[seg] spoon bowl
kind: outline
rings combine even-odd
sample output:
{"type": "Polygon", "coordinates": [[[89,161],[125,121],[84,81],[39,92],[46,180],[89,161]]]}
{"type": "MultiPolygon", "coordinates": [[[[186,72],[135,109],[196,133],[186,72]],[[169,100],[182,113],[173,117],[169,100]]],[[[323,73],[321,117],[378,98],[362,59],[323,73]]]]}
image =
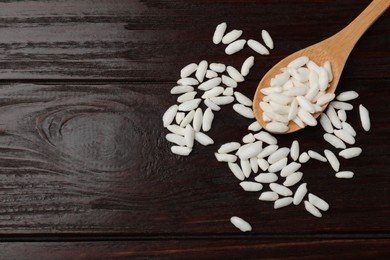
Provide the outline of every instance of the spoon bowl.
{"type": "MultiPolygon", "coordinates": [[[[260,90],[270,86],[271,79],[282,72],[280,69],[287,66],[291,61],[302,56],[307,56],[310,60],[314,61],[317,65],[322,66],[324,62],[329,61],[332,67],[333,80],[329,84],[326,93],[334,93],[340,80],[343,69],[350,53],[358,40],[364,33],[390,6],[390,1],[386,0],[374,0],[359,16],[346,27],[338,33],[327,39],[291,54],[279,62],[266,73],[258,85],[253,101],[253,110],[257,121],[264,127],[268,124],[263,119],[263,112],[259,105],[265,95],[260,90]]],[[[283,134],[291,133],[302,129],[296,123],[291,120],[288,124],[289,130],[283,134]]],[[[317,118],[322,112],[313,113],[313,117],[317,118]]],[[[324,104],[322,107],[322,111],[324,111],[328,104],[324,104]]]]}

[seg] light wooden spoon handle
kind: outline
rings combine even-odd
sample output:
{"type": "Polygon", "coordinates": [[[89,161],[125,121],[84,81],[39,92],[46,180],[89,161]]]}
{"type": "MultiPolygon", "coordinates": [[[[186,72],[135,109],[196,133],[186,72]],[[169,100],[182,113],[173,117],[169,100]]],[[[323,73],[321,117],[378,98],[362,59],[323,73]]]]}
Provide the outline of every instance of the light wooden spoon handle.
{"type": "Polygon", "coordinates": [[[351,23],[339,32],[333,36],[327,39],[327,45],[333,48],[328,50],[330,53],[334,53],[334,56],[339,58],[341,62],[345,62],[356,43],[369,27],[389,8],[390,4],[390,0],[373,0],[359,16],[354,19],[351,23]]]}

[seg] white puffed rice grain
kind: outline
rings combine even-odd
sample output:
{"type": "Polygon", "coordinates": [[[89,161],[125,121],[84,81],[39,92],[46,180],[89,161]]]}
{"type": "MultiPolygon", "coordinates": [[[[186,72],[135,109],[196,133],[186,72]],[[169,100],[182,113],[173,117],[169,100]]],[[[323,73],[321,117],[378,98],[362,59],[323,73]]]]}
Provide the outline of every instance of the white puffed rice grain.
{"type": "Polygon", "coordinates": [[[248,46],[253,50],[258,53],[262,55],[269,55],[269,52],[266,47],[257,41],[252,39],[249,39],[247,42],[248,46]]]}
{"type": "Polygon", "coordinates": [[[240,218],[236,216],[232,216],[230,220],[233,225],[241,231],[244,232],[251,231],[252,229],[251,225],[246,221],[241,218],[240,218]]]}
{"type": "Polygon", "coordinates": [[[237,87],[237,82],[235,80],[228,76],[224,75],[222,75],[222,83],[228,87],[235,88],[237,87]]]}
{"type": "Polygon", "coordinates": [[[282,196],[292,196],[293,194],[293,192],[288,188],[282,185],[276,183],[272,183],[270,184],[269,185],[270,189],[275,192],[282,196]]]}
{"type": "Polygon", "coordinates": [[[198,89],[201,90],[206,91],[218,86],[222,81],[223,80],[219,77],[215,77],[217,78],[207,79],[209,80],[205,81],[198,86],[198,89]]]}
{"type": "Polygon", "coordinates": [[[268,169],[269,165],[269,163],[263,158],[259,158],[257,161],[259,166],[261,170],[266,171],[268,169]]]}
{"type": "Polygon", "coordinates": [[[323,137],[325,141],[326,141],[330,144],[336,148],[341,149],[345,149],[346,147],[345,143],[340,139],[332,134],[326,133],[323,137]]]}
{"type": "Polygon", "coordinates": [[[239,104],[234,104],[233,107],[233,111],[234,109],[237,113],[246,118],[252,119],[255,118],[252,108],[244,106],[245,105],[239,104]]]}
{"type": "Polygon", "coordinates": [[[309,202],[317,208],[323,211],[327,211],[329,209],[329,205],[326,201],[315,195],[309,192],[308,197],[309,202]]]}
{"type": "Polygon", "coordinates": [[[254,63],[254,56],[251,56],[247,58],[242,65],[241,70],[241,72],[242,76],[246,77],[249,73],[250,69],[253,67],[254,63]]]}
{"type": "Polygon", "coordinates": [[[188,92],[190,92],[194,90],[194,87],[186,85],[178,85],[180,86],[176,86],[171,89],[170,93],[173,94],[182,94],[188,92]]]}
{"type": "Polygon", "coordinates": [[[234,101],[234,97],[232,96],[218,96],[216,97],[211,97],[210,100],[214,103],[219,106],[222,105],[226,105],[232,103],[234,101]]]}
{"type": "Polygon", "coordinates": [[[245,79],[244,78],[238,70],[231,66],[227,66],[226,70],[228,74],[234,81],[239,82],[243,82],[245,79]]]}
{"type": "Polygon", "coordinates": [[[186,144],[184,137],[176,134],[170,133],[169,132],[166,136],[166,140],[170,142],[178,145],[179,146],[185,146],[186,144]]]}
{"type": "Polygon", "coordinates": [[[240,181],[240,186],[246,191],[254,192],[262,190],[263,186],[261,183],[254,182],[248,181],[242,181],[241,183],[240,181]]]}
{"type": "Polygon", "coordinates": [[[182,136],[184,136],[185,132],[185,128],[183,128],[177,125],[173,124],[172,125],[168,125],[167,128],[169,131],[175,134],[182,136]]]}
{"type": "Polygon", "coordinates": [[[289,127],[283,123],[277,122],[270,122],[272,123],[268,123],[265,127],[266,130],[273,133],[284,133],[288,131],[289,129],[289,127]]]}
{"type": "Polygon", "coordinates": [[[338,178],[353,178],[354,174],[352,171],[341,171],[337,173],[334,175],[338,178]]]}
{"type": "Polygon", "coordinates": [[[177,81],[177,84],[184,86],[189,86],[198,85],[199,83],[196,79],[191,77],[186,77],[188,78],[182,78],[177,81]]]}
{"type": "Polygon", "coordinates": [[[256,132],[261,130],[262,128],[262,126],[256,121],[255,121],[248,126],[248,130],[256,132]]]}
{"type": "Polygon", "coordinates": [[[276,201],[279,197],[280,196],[276,193],[271,191],[265,191],[267,192],[262,192],[259,198],[259,200],[266,201],[276,201]]]}
{"type": "Polygon", "coordinates": [[[299,169],[301,168],[301,164],[296,162],[291,162],[291,163],[284,167],[281,171],[280,176],[282,177],[286,177],[291,174],[295,172],[299,169]]]}
{"type": "Polygon", "coordinates": [[[220,95],[224,92],[224,88],[219,86],[217,87],[216,87],[204,92],[202,96],[201,96],[203,99],[216,97],[220,95]]]}
{"type": "Polygon", "coordinates": [[[229,44],[235,41],[236,40],[241,36],[243,32],[242,30],[237,30],[235,29],[231,31],[227,33],[226,33],[222,39],[222,43],[225,44],[229,44]]]}
{"type": "Polygon", "coordinates": [[[163,115],[162,119],[163,121],[163,126],[166,127],[172,123],[176,115],[178,108],[178,106],[176,105],[172,105],[167,109],[163,115]]]}
{"type": "Polygon", "coordinates": [[[304,201],[305,209],[310,213],[316,217],[321,218],[322,216],[321,212],[312,204],[308,201],[304,201]]]}
{"type": "Polygon", "coordinates": [[[253,101],[241,93],[237,91],[235,91],[234,94],[235,97],[238,102],[245,106],[247,106],[251,107],[253,103],[251,102],[253,101]]]}
{"type": "Polygon", "coordinates": [[[248,178],[250,176],[251,172],[251,168],[250,163],[248,159],[244,159],[240,161],[240,163],[241,169],[245,177],[248,178]]]}
{"type": "Polygon", "coordinates": [[[221,146],[218,151],[218,153],[222,154],[229,153],[236,150],[240,148],[240,143],[236,142],[228,142],[230,143],[226,143],[222,145],[221,146]]]}
{"type": "Polygon", "coordinates": [[[221,42],[226,30],[227,26],[226,22],[224,22],[217,25],[217,26],[214,33],[213,38],[213,43],[215,44],[219,44],[221,42]]]}
{"type": "Polygon", "coordinates": [[[180,128],[181,127],[185,128],[187,125],[191,123],[193,119],[195,114],[195,110],[191,110],[191,111],[187,113],[187,114],[183,119],[180,124],[180,128]]]}
{"type": "Polygon", "coordinates": [[[258,164],[257,157],[252,157],[251,159],[250,157],[250,162],[251,168],[254,173],[257,173],[258,171],[259,166],[258,164]]]}
{"type": "Polygon", "coordinates": [[[194,91],[192,92],[188,92],[183,94],[179,96],[178,95],[177,102],[179,103],[183,103],[187,101],[193,100],[197,93],[198,92],[194,91]]]}
{"type": "Polygon", "coordinates": [[[215,153],[215,158],[216,156],[217,161],[222,162],[226,162],[233,163],[237,160],[237,156],[230,154],[223,154],[215,153]]]}
{"type": "Polygon", "coordinates": [[[185,67],[181,69],[180,74],[181,78],[185,78],[190,76],[192,74],[197,70],[198,66],[196,63],[192,63],[185,66],[185,67]]]}
{"type": "Polygon", "coordinates": [[[347,117],[347,115],[345,111],[346,110],[339,110],[338,109],[337,114],[339,118],[342,123],[346,121],[347,117]]]}
{"type": "Polygon", "coordinates": [[[346,91],[341,93],[335,98],[339,101],[349,101],[357,98],[360,95],[357,92],[353,91],[346,91]]]}
{"type": "Polygon", "coordinates": [[[211,63],[209,66],[210,69],[215,72],[220,73],[224,72],[226,68],[226,65],[221,63],[211,63]]]}
{"type": "Polygon", "coordinates": [[[338,172],[340,167],[340,163],[336,156],[332,151],[326,149],[325,148],[324,153],[328,161],[335,172],[338,172]]]}
{"type": "Polygon", "coordinates": [[[225,88],[225,89],[223,93],[224,96],[233,96],[234,92],[233,88],[229,87],[225,88]]]}
{"type": "Polygon", "coordinates": [[[175,118],[176,125],[177,124],[179,125],[181,123],[185,116],[185,113],[183,112],[177,112],[175,118]]]}
{"type": "Polygon", "coordinates": [[[294,195],[293,200],[293,204],[295,205],[299,205],[303,199],[306,195],[308,191],[307,188],[307,183],[302,183],[297,189],[294,195]]]}
{"type": "Polygon", "coordinates": [[[360,118],[362,126],[365,131],[369,131],[371,127],[370,117],[369,112],[364,106],[360,104],[359,106],[359,110],[360,118]]]}
{"type": "Polygon", "coordinates": [[[327,159],[323,156],[317,152],[313,151],[314,150],[310,150],[309,149],[308,154],[312,159],[320,160],[319,161],[323,162],[327,162],[327,159]]]}
{"type": "Polygon", "coordinates": [[[221,110],[220,106],[217,105],[209,99],[205,99],[204,102],[205,105],[209,108],[214,111],[218,111],[221,110]]]}
{"type": "Polygon", "coordinates": [[[201,108],[197,108],[197,110],[195,112],[193,120],[193,128],[195,132],[199,132],[202,126],[203,118],[203,112],[201,108]]]}
{"type": "Polygon", "coordinates": [[[202,145],[205,146],[212,144],[214,144],[213,138],[212,140],[208,135],[207,135],[201,132],[195,132],[195,140],[202,145]]]}
{"type": "Polygon", "coordinates": [[[211,70],[207,70],[206,73],[205,77],[208,79],[214,78],[219,76],[218,75],[215,71],[211,70]]]}
{"type": "Polygon", "coordinates": [[[202,60],[199,64],[195,74],[195,76],[199,82],[199,83],[203,82],[204,79],[207,71],[208,66],[208,62],[204,60],[202,60]]]}
{"type": "Polygon", "coordinates": [[[291,197],[287,197],[279,199],[274,202],[274,209],[277,209],[288,206],[289,205],[293,202],[293,198],[291,197]]]}
{"type": "Polygon", "coordinates": [[[309,58],[306,56],[301,56],[292,61],[286,66],[289,68],[291,68],[296,69],[302,67],[308,63],[309,62],[309,58]]]}
{"type": "Polygon", "coordinates": [[[267,30],[262,30],[262,38],[264,42],[269,49],[273,49],[274,47],[274,43],[270,35],[267,30]]]}
{"type": "Polygon", "coordinates": [[[290,154],[291,158],[295,161],[299,158],[299,150],[300,152],[299,146],[299,142],[296,140],[295,139],[292,143],[290,150],[290,154]]]}
{"type": "Polygon", "coordinates": [[[246,143],[251,143],[255,142],[256,139],[255,138],[252,133],[250,133],[246,135],[242,138],[242,142],[248,144],[246,143]]]}
{"type": "Polygon", "coordinates": [[[309,161],[310,157],[307,153],[308,152],[303,152],[299,157],[299,162],[302,163],[307,163],[305,162],[309,161]]]}
{"type": "Polygon", "coordinates": [[[184,111],[185,112],[190,111],[196,109],[199,105],[201,101],[201,99],[199,98],[191,100],[182,103],[178,106],[178,110],[180,111],[184,111]]]}
{"type": "Polygon", "coordinates": [[[343,129],[339,129],[341,130],[334,130],[334,134],[343,141],[348,144],[349,144],[353,145],[355,142],[355,138],[347,131],[343,129]]]}
{"type": "Polygon", "coordinates": [[[254,180],[257,182],[264,183],[272,183],[277,181],[278,180],[278,176],[274,173],[261,173],[257,176],[256,176],[254,180]]]}
{"type": "Polygon", "coordinates": [[[241,158],[239,159],[248,159],[254,157],[255,157],[261,152],[262,148],[262,142],[260,141],[256,141],[258,142],[251,143],[246,145],[245,149],[244,149],[237,155],[241,158]]]}
{"type": "Polygon", "coordinates": [[[214,114],[210,108],[207,108],[204,113],[203,115],[202,122],[202,130],[205,132],[209,131],[211,128],[214,117],[214,114]]]}
{"type": "MultiPolygon", "coordinates": [[[[260,153],[259,153],[257,157],[260,158],[264,158],[275,152],[279,148],[278,145],[269,145],[265,147],[264,148],[260,153]]],[[[256,137],[256,133],[254,136],[256,137]]]]}
{"type": "Polygon", "coordinates": [[[195,136],[195,132],[191,126],[191,125],[188,124],[185,129],[185,134],[184,136],[186,144],[187,147],[192,148],[194,143],[195,136]]]}
{"type": "Polygon", "coordinates": [[[268,167],[268,171],[271,172],[277,172],[281,170],[285,167],[286,167],[288,159],[287,158],[286,156],[285,158],[283,158],[272,164],[268,167]]]}
{"type": "Polygon", "coordinates": [[[277,150],[270,155],[269,154],[268,161],[271,165],[272,164],[278,161],[283,158],[286,158],[288,155],[290,151],[290,149],[286,147],[282,147],[277,150]]]}
{"type": "Polygon", "coordinates": [[[350,134],[355,137],[357,133],[356,132],[352,126],[348,123],[346,122],[342,122],[342,129],[346,131],[350,134]]]}
{"type": "Polygon", "coordinates": [[[346,159],[350,159],[358,156],[362,153],[362,149],[359,147],[352,147],[343,150],[339,152],[339,156],[340,156],[346,159]]]}
{"type": "Polygon", "coordinates": [[[292,174],[290,174],[290,175],[286,177],[285,182],[284,180],[283,185],[289,187],[294,185],[299,182],[302,178],[303,177],[303,173],[301,172],[296,172],[292,174]]]}
{"type": "Polygon", "coordinates": [[[229,169],[231,170],[235,177],[241,181],[242,181],[246,178],[245,177],[241,169],[238,164],[229,162],[228,165],[229,169]]]}
{"type": "Polygon", "coordinates": [[[236,53],[242,50],[244,47],[246,43],[246,40],[242,39],[235,41],[231,43],[225,48],[225,52],[227,55],[231,55],[236,53]]]}
{"type": "Polygon", "coordinates": [[[191,153],[192,149],[187,147],[181,146],[172,146],[171,148],[171,152],[175,154],[183,156],[187,156],[191,153]]]}

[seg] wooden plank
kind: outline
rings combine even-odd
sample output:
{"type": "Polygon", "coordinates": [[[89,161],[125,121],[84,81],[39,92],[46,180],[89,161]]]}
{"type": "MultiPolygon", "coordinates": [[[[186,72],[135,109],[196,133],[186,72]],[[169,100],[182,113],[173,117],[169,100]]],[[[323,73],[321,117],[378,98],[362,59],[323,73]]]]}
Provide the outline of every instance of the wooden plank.
{"type": "MultiPolygon", "coordinates": [[[[360,93],[360,97],[351,103],[356,107],[362,102],[370,111],[372,119],[372,130],[367,133],[361,129],[357,110],[348,113],[348,121],[358,130],[357,145],[363,147],[363,153],[359,158],[341,161],[343,170],[353,170],[357,176],[351,180],[341,180],[333,177],[333,171],[327,163],[309,162],[302,167],[310,191],[327,200],[332,207],[320,220],[306,213],[302,205],[274,211],[272,203],[258,201],[259,194],[242,191],[227,165],[216,161],[213,154],[221,144],[230,141],[239,141],[245,133],[250,120],[240,117],[228,106],[216,114],[212,130],[208,133],[215,141],[214,145],[206,147],[196,145],[191,156],[187,157],[174,156],[170,151],[169,144],[164,137],[167,132],[162,126],[161,117],[165,109],[176,101],[169,93],[172,83],[110,83],[92,84],[86,83],[6,84],[0,85],[0,206],[0,236],[32,234],[117,234],[124,235],[139,234],[230,234],[239,232],[229,222],[230,216],[239,215],[253,224],[254,234],[318,234],[355,232],[368,233],[378,233],[389,232],[389,219],[390,209],[386,199],[389,195],[389,163],[390,149],[388,140],[389,132],[388,80],[378,79],[367,80],[351,79],[340,82],[340,91],[354,89],[360,93]]],[[[330,147],[322,139],[323,131],[320,126],[277,138],[281,146],[289,146],[294,139],[300,139],[302,150],[313,149],[320,151],[330,147]]],[[[250,97],[255,91],[255,82],[245,82],[238,88],[250,97]]]]}
{"type": "Polygon", "coordinates": [[[157,257],[160,259],[192,259],[202,257],[208,259],[235,259],[239,256],[240,259],[257,258],[278,258],[300,259],[359,258],[363,257],[372,258],[385,258],[390,256],[390,239],[342,239],[338,240],[330,239],[299,239],[292,241],[287,239],[265,240],[249,240],[244,238],[242,239],[220,240],[219,241],[211,240],[136,241],[94,242],[68,242],[8,243],[1,243],[0,246],[2,252],[2,256],[9,259],[103,259],[131,258],[133,259],[147,259],[151,257],[157,257]]]}
{"type": "MultiPolygon", "coordinates": [[[[290,53],[326,38],[343,28],[369,4],[370,0],[360,1],[295,1],[287,0],[275,2],[271,1],[227,1],[223,2],[207,1],[134,1],[120,0],[108,3],[102,0],[92,0],[82,1],[73,0],[52,2],[42,1],[9,1],[0,3],[0,79],[11,80],[30,79],[102,79],[142,81],[176,81],[180,68],[191,62],[198,62],[203,59],[213,62],[222,62],[239,67],[245,58],[255,54],[257,65],[248,78],[258,81],[265,72],[280,59],[290,53]],[[229,22],[229,29],[237,28],[244,30],[244,38],[261,39],[259,30],[266,28],[274,38],[276,47],[271,56],[265,57],[256,54],[248,48],[230,57],[224,54],[224,46],[216,46],[211,43],[212,34],[216,25],[223,21],[229,22]]],[[[387,36],[390,23],[388,12],[372,27],[356,46],[345,69],[344,77],[348,78],[365,77],[369,78],[388,77],[389,65],[388,61],[390,40],[387,36]]]]}

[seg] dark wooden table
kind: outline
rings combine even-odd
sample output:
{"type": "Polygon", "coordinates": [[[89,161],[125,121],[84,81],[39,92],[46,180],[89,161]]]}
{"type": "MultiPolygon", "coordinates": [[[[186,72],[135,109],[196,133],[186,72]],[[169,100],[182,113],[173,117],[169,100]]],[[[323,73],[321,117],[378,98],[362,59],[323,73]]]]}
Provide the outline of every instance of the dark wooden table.
{"type": "MultiPolygon", "coordinates": [[[[227,1],[129,0],[38,1],[0,1],[0,259],[146,258],[154,256],[161,258],[227,259],[258,258],[310,258],[383,257],[390,255],[390,169],[389,121],[390,79],[390,13],[384,14],[357,44],[347,63],[339,86],[340,90],[357,90],[361,95],[352,105],[364,104],[371,112],[372,128],[368,134],[361,130],[357,108],[348,114],[349,122],[359,130],[357,144],[363,148],[363,154],[357,159],[340,161],[344,168],[355,171],[355,178],[346,181],[335,178],[329,165],[309,162],[302,169],[312,191],[330,202],[331,208],[320,220],[309,215],[302,206],[273,210],[271,203],[257,201],[258,194],[243,192],[225,164],[218,163],[212,155],[222,143],[241,139],[250,120],[240,117],[228,105],[217,115],[210,135],[216,143],[207,147],[197,146],[191,156],[183,158],[171,154],[161,120],[162,114],[176,99],[168,93],[179,77],[179,70],[187,64],[205,59],[210,62],[221,62],[239,67],[245,58],[255,53],[248,48],[232,56],[225,55],[223,46],[212,45],[211,38],[217,24],[226,20],[230,28],[244,29],[244,38],[261,39],[261,29],[267,29],[274,38],[275,49],[270,56],[255,55],[256,63],[246,81],[239,86],[241,92],[252,97],[259,80],[270,67],[288,54],[326,38],[346,26],[369,4],[370,0],[319,1],[253,1],[231,0],[227,1]],[[232,215],[241,216],[253,225],[253,233],[241,233],[228,221],[232,215]]],[[[326,147],[320,126],[280,138],[280,143],[287,146],[295,139],[299,139],[303,149],[326,147]]]]}

